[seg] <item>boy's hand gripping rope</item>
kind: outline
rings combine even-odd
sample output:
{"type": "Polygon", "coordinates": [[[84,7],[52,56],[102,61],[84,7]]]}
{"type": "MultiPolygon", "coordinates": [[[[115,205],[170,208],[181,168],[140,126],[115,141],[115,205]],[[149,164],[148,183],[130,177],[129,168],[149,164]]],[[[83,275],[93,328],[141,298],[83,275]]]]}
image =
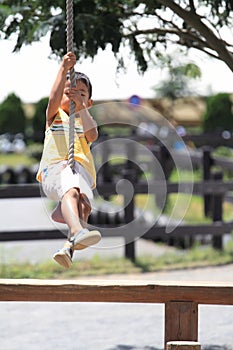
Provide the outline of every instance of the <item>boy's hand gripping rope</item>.
{"type": "MultiPolygon", "coordinates": [[[[68,160],[68,164],[73,171],[74,163],[74,152],[75,130],[75,103],[74,101],[70,101],[69,126],[69,143],[68,160]]],[[[67,30],[67,52],[73,52],[73,1],[71,0],[66,0],[66,8],[67,30]]],[[[71,88],[75,86],[76,85],[75,72],[74,68],[70,68],[70,80],[71,88]]]]}

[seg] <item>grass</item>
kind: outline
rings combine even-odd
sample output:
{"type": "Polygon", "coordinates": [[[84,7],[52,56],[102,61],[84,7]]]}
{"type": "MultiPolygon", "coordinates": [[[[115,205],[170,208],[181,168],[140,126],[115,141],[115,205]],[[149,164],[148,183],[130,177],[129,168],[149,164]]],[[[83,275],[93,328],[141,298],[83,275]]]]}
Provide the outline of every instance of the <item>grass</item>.
{"type": "Polygon", "coordinates": [[[181,250],[161,256],[156,259],[150,256],[139,258],[136,265],[142,267],[144,272],[152,272],[164,270],[193,268],[211,266],[216,266],[228,264],[233,263],[233,241],[231,241],[225,248],[223,251],[216,250],[209,246],[202,246],[198,245],[188,250],[181,250]]]}
{"type": "Polygon", "coordinates": [[[73,265],[71,269],[67,270],[58,265],[51,260],[43,263],[33,264],[26,263],[18,264],[0,264],[0,278],[28,278],[51,279],[70,279],[85,276],[98,276],[110,274],[138,273],[142,270],[134,264],[129,260],[120,258],[116,258],[102,259],[98,256],[96,256],[89,260],[74,261],[73,265]]]}
{"type": "Polygon", "coordinates": [[[160,256],[141,256],[136,259],[135,263],[125,258],[107,258],[103,259],[98,254],[89,260],[74,261],[72,269],[66,270],[51,260],[43,263],[35,264],[24,263],[20,264],[0,264],[0,278],[25,278],[48,279],[74,279],[86,276],[98,276],[120,274],[142,274],[148,272],[169,271],[167,270],[194,268],[209,266],[218,266],[233,263],[233,238],[225,246],[223,251],[214,250],[211,246],[203,246],[197,245],[188,250],[183,250],[175,249],[171,252],[169,251],[160,256]]]}
{"type": "Polygon", "coordinates": [[[3,164],[7,166],[15,168],[16,167],[20,165],[29,166],[33,165],[35,162],[36,161],[24,154],[13,154],[15,153],[9,154],[1,154],[0,152],[0,164],[3,164]]]}

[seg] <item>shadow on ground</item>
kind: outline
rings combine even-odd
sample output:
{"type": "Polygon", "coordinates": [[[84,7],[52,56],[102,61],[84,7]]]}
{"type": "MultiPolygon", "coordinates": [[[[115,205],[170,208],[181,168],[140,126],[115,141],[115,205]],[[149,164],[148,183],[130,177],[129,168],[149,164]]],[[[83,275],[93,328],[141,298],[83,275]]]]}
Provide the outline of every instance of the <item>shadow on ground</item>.
{"type": "Polygon", "coordinates": [[[115,347],[107,350],[161,350],[163,349],[159,349],[154,347],[147,346],[142,348],[143,347],[138,347],[127,345],[118,345],[115,347]]]}
{"type": "Polygon", "coordinates": [[[202,350],[233,350],[233,344],[231,345],[206,345],[202,346],[202,350]]]}
{"type": "MultiPolygon", "coordinates": [[[[129,345],[118,345],[115,347],[107,350],[162,350],[164,349],[159,349],[154,347],[148,346],[141,348],[143,347],[137,347],[129,345]]],[[[201,347],[202,349],[203,350],[233,350],[233,346],[225,345],[213,345],[209,344],[211,345],[205,345],[201,347]]]]}

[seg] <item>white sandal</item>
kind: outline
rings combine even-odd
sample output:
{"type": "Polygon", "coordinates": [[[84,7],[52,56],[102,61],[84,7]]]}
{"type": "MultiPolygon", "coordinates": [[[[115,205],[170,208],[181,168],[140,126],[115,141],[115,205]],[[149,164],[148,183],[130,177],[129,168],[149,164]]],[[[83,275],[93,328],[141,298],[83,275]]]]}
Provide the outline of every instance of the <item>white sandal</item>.
{"type": "Polygon", "coordinates": [[[72,245],[72,249],[75,250],[81,250],[93,245],[97,244],[101,239],[101,235],[99,231],[95,230],[91,231],[87,230],[89,229],[83,228],[75,235],[70,238],[69,240],[72,245]]]}
{"type": "Polygon", "coordinates": [[[72,260],[73,252],[71,248],[68,247],[64,247],[60,249],[53,255],[53,258],[57,263],[66,268],[70,268],[72,265],[72,260]]]}

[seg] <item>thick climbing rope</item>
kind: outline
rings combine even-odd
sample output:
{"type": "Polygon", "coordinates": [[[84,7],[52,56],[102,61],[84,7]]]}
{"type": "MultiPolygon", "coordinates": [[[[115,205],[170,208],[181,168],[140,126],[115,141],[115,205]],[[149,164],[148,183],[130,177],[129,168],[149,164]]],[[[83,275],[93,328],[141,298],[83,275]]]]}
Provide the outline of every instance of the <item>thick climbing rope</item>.
{"type": "MultiPolygon", "coordinates": [[[[70,101],[69,123],[69,143],[68,160],[68,164],[73,171],[74,163],[74,152],[75,130],[75,103],[74,101],[70,101]]],[[[66,9],[67,35],[66,37],[67,41],[67,52],[73,52],[73,1],[71,0],[66,0],[66,9]]],[[[69,74],[70,72],[70,76],[71,88],[75,86],[76,85],[75,72],[74,68],[71,68],[69,74]]]]}

